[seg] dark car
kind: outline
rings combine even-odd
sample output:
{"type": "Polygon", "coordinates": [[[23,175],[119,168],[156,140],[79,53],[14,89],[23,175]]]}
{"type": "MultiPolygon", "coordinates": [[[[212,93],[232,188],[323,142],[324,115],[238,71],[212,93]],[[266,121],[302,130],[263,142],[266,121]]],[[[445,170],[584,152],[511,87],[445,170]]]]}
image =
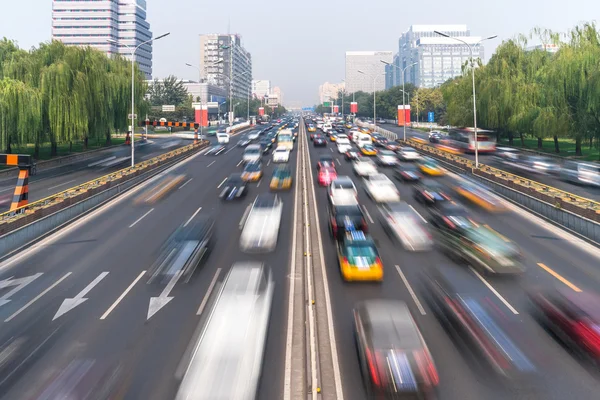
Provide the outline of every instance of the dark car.
{"type": "Polygon", "coordinates": [[[248,189],[246,183],[242,178],[241,174],[236,173],[229,176],[224,184],[223,189],[219,195],[219,198],[223,200],[235,200],[246,196],[248,189]]]}
{"type": "Polygon", "coordinates": [[[368,226],[362,210],[358,204],[351,204],[347,205],[329,205],[329,231],[332,238],[341,239],[347,231],[352,231],[359,230],[364,232],[368,232],[368,226]]]}
{"type": "Polygon", "coordinates": [[[435,397],[435,390],[439,383],[439,376],[430,352],[412,316],[406,303],[399,301],[378,299],[365,301],[357,304],[353,311],[354,317],[354,327],[359,364],[366,388],[368,398],[384,398],[388,399],[411,398],[423,398],[427,399],[435,397]]]}
{"type": "Polygon", "coordinates": [[[331,167],[335,169],[335,164],[334,160],[332,156],[326,156],[328,155],[320,157],[320,158],[317,164],[317,170],[319,170],[326,167],[331,167]]]}
{"type": "Polygon", "coordinates": [[[437,181],[432,179],[423,179],[414,186],[414,198],[418,201],[429,205],[438,204],[442,202],[450,200],[450,196],[446,193],[447,189],[443,185],[437,181]]]}
{"type": "Polygon", "coordinates": [[[221,144],[217,144],[209,148],[205,155],[218,155],[224,151],[226,150],[226,146],[221,144]]]}
{"type": "Polygon", "coordinates": [[[440,133],[434,132],[429,135],[429,141],[432,143],[440,143],[442,136],[440,133]]]}
{"type": "Polygon", "coordinates": [[[345,160],[349,161],[353,161],[358,159],[362,157],[362,155],[359,150],[354,149],[350,149],[352,150],[347,151],[344,155],[345,160]]]}
{"type": "Polygon", "coordinates": [[[374,138],[374,142],[375,146],[379,147],[386,148],[389,142],[390,141],[386,138],[382,136],[377,136],[379,137],[374,138]]]}
{"type": "Polygon", "coordinates": [[[340,126],[341,127],[338,127],[334,128],[337,133],[344,133],[346,132],[345,128],[340,126]]]}
{"type": "Polygon", "coordinates": [[[394,176],[399,180],[406,182],[417,182],[423,177],[419,171],[418,167],[413,164],[405,164],[398,165],[394,171],[394,176]]]}
{"type": "Polygon", "coordinates": [[[323,136],[319,135],[315,135],[313,142],[314,147],[325,147],[327,146],[327,142],[323,136]]]}
{"type": "Polygon", "coordinates": [[[273,143],[269,137],[265,137],[260,139],[259,144],[261,146],[263,153],[267,153],[270,149],[271,148],[273,143]]]}
{"type": "Polygon", "coordinates": [[[246,147],[249,143],[250,145],[251,141],[247,136],[242,136],[244,137],[241,137],[238,143],[238,146],[241,147],[246,147]]]}

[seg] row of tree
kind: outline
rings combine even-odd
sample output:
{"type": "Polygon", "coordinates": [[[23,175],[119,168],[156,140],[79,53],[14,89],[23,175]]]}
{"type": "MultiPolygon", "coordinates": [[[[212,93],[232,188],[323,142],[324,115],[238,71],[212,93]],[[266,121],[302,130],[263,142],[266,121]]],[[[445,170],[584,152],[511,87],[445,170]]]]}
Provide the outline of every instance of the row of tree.
{"type": "MultiPolygon", "coordinates": [[[[128,127],[128,115],[131,111],[131,63],[119,56],[108,58],[103,52],[91,48],[69,47],[57,41],[43,44],[28,51],[19,48],[14,42],[4,38],[0,43],[0,151],[11,152],[13,148],[30,144],[34,145],[36,158],[41,144],[50,143],[52,155],[56,155],[58,144],[82,142],[86,148],[89,141],[110,143],[112,133],[127,131],[128,127]]],[[[143,100],[147,89],[144,74],[135,67],[137,114],[145,115],[149,104],[143,100]]]]}

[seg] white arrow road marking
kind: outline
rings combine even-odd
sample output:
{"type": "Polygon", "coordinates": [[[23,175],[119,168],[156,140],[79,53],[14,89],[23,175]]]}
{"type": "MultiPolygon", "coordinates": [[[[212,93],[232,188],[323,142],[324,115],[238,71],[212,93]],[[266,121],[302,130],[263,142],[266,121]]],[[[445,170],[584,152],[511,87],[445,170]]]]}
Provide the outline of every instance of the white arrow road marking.
{"type": "Polygon", "coordinates": [[[0,281],[0,289],[7,288],[5,287],[17,286],[5,294],[0,298],[0,307],[10,302],[10,298],[16,293],[22,289],[27,285],[32,282],[44,273],[38,273],[31,276],[15,279],[13,277],[0,281]]]}
{"type": "Polygon", "coordinates": [[[183,270],[180,270],[173,276],[165,288],[161,293],[159,297],[151,297],[150,299],[148,312],[147,317],[148,320],[157,312],[171,301],[175,297],[170,297],[168,296],[171,291],[174,287],[177,282],[183,274],[183,270]]]}
{"type": "Polygon", "coordinates": [[[53,319],[54,320],[73,309],[87,300],[84,296],[88,293],[103,279],[110,273],[108,272],[103,272],[97,277],[87,286],[78,294],[73,298],[66,298],[61,305],[55,315],[53,319]]]}

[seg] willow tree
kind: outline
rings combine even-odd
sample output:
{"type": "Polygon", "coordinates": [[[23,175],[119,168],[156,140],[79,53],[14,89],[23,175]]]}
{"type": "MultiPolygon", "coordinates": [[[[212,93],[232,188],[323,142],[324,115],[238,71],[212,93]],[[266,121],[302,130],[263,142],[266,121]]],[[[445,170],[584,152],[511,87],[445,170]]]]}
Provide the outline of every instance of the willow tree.
{"type": "Polygon", "coordinates": [[[22,82],[8,78],[0,79],[0,150],[9,153],[12,151],[12,145],[19,145],[28,143],[33,141],[41,128],[41,97],[38,91],[22,82]]]}

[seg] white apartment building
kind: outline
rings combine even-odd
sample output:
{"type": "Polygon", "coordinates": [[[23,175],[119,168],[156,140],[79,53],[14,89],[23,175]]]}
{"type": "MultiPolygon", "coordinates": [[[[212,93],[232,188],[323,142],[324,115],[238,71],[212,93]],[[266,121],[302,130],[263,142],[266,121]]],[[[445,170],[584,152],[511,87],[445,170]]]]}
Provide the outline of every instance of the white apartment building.
{"type": "Polygon", "coordinates": [[[346,90],[350,93],[361,91],[367,92],[380,91],[385,89],[385,64],[380,61],[382,60],[391,64],[393,55],[391,51],[347,51],[345,58],[345,76],[346,90]]]}
{"type": "MultiPolygon", "coordinates": [[[[132,48],[152,38],[151,26],[146,20],[146,0],[98,0],[94,1],[80,0],[52,0],[52,39],[61,41],[67,45],[80,46],[90,46],[109,54],[121,54],[130,60],[132,48]]],[[[140,46],[135,55],[135,60],[148,79],[152,79],[152,43],[140,46]]]]}
{"type": "Polygon", "coordinates": [[[251,95],[256,98],[263,98],[271,93],[271,81],[269,80],[252,80],[252,84],[251,95]]]}
{"type": "Polygon", "coordinates": [[[318,104],[323,104],[324,102],[328,102],[333,99],[337,99],[337,95],[340,91],[344,91],[345,87],[345,82],[339,83],[333,83],[325,82],[324,84],[319,86],[319,99],[320,103],[318,104]]]}

